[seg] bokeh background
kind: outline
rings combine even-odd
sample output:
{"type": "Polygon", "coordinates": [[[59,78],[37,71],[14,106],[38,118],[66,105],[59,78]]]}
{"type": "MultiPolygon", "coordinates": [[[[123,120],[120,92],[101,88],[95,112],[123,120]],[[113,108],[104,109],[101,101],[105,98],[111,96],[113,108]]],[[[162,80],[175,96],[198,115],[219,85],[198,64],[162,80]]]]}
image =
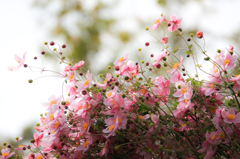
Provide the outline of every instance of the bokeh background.
{"type": "MultiPolygon", "coordinates": [[[[26,62],[29,66],[42,66],[40,56],[44,61],[44,67],[56,71],[60,71],[62,66],[57,62],[47,53],[43,58],[41,51],[49,51],[44,44],[45,41],[54,41],[60,45],[67,44],[68,46],[63,53],[70,56],[71,50],[69,46],[72,46],[74,62],[85,59],[86,63],[85,67],[90,69],[94,76],[106,72],[107,66],[112,64],[114,60],[130,52],[130,58],[135,59],[139,55],[138,48],[143,48],[143,58],[148,59],[151,53],[157,55],[161,50],[159,46],[155,43],[156,39],[145,30],[145,27],[150,27],[163,12],[168,20],[172,14],[177,14],[178,18],[183,18],[182,28],[186,39],[191,32],[195,33],[199,30],[203,31],[206,42],[207,53],[213,56],[217,49],[224,49],[231,44],[237,51],[239,50],[240,18],[239,0],[151,0],[123,0],[119,1],[115,0],[39,0],[13,0],[0,2],[0,69],[1,74],[0,91],[0,148],[3,142],[11,142],[17,136],[22,136],[27,144],[32,137],[36,123],[40,122],[39,118],[41,113],[45,113],[45,108],[40,103],[47,101],[48,97],[53,94],[57,96],[61,95],[63,79],[55,77],[52,78],[48,77],[38,79],[31,84],[27,83],[29,79],[35,79],[48,74],[37,72],[32,72],[28,69],[22,67],[20,70],[12,72],[7,70],[8,66],[17,64],[14,59],[14,54],[21,56],[27,50],[26,62]],[[150,45],[148,48],[144,45],[146,41],[150,41],[150,45]],[[32,59],[37,56],[37,60],[32,59]]],[[[169,43],[174,47],[179,39],[172,34],[166,33],[169,38],[174,37],[174,40],[169,39],[169,43]]],[[[161,29],[151,32],[160,39],[163,35],[161,29]]],[[[199,52],[200,61],[203,61],[199,52]]],[[[192,68],[190,63],[188,68],[192,68]]],[[[199,41],[200,45],[204,42],[199,41]]],[[[204,64],[205,67],[209,65],[204,64]]]]}

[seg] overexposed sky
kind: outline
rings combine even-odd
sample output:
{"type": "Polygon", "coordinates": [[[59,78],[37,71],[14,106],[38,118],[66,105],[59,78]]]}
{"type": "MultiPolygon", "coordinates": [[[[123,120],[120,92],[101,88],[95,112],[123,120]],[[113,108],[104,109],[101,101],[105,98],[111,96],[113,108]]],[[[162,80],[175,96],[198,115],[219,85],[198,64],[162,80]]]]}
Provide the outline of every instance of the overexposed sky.
{"type": "MultiPolygon", "coordinates": [[[[53,40],[62,42],[64,39],[57,39],[48,35],[48,25],[39,25],[38,20],[41,13],[31,7],[32,0],[13,0],[9,1],[0,1],[0,53],[1,57],[0,68],[1,76],[0,89],[0,143],[5,141],[1,136],[9,136],[13,138],[20,135],[22,129],[31,123],[39,122],[39,114],[44,113],[45,107],[41,106],[41,102],[45,102],[50,95],[54,94],[57,96],[61,95],[62,89],[61,87],[63,79],[57,78],[43,78],[31,84],[28,83],[28,79],[33,79],[42,75],[22,67],[17,71],[11,72],[7,70],[7,66],[12,65],[18,65],[14,59],[14,54],[18,54],[21,58],[25,51],[27,51],[26,62],[28,65],[41,66],[40,60],[33,60],[33,56],[41,56],[39,46],[45,41],[49,41],[53,40]]],[[[108,11],[105,16],[115,17],[120,20],[115,29],[120,29],[127,30],[131,32],[136,32],[135,28],[139,31],[136,39],[132,45],[126,45],[123,54],[129,52],[135,53],[139,47],[143,47],[146,41],[154,40],[145,30],[145,25],[140,32],[138,22],[149,22],[149,28],[162,13],[167,12],[168,15],[177,14],[179,18],[183,18],[182,28],[193,28],[197,26],[203,31],[207,42],[206,47],[210,53],[215,52],[218,48],[223,49],[231,43],[221,38],[228,35],[232,32],[239,29],[240,23],[240,19],[236,16],[240,14],[240,1],[234,0],[225,1],[223,0],[215,1],[203,0],[203,7],[199,5],[196,1],[190,1],[184,6],[172,6],[170,10],[162,8],[156,7],[156,1],[148,1],[140,0],[136,1],[122,0],[118,5],[108,11]]],[[[104,47],[98,54],[100,56],[92,61],[100,66],[113,54],[107,47],[118,43],[114,40],[108,39],[108,35],[103,35],[105,49],[104,47]]],[[[53,66],[54,62],[50,65],[47,62],[47,66],[53,66]]],[[[112,3],[108,0],[102,1],[112,3]]],[[[160,53],[157,50],[155,53],[160,53]]]]}

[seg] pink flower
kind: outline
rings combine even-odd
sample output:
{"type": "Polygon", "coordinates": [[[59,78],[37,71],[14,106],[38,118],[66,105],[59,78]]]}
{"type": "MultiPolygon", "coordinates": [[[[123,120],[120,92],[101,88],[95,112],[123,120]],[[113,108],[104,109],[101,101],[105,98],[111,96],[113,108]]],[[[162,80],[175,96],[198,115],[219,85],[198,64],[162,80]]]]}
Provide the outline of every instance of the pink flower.
{"type": "Polygon", "coordinates": [[[181,67],[184,61],[184,57],[183,59],[181,55],[180,56],[180,62],[175,64],[173,67],[173,69],[168,71],[168,72],[172,74],[180,67],[181,67]]]}
{"type": "Polygon", "coordinates": [[[2,156],[1,154],[0,159],[5,159],[9,158],[15,154],[15,152],[11,152],[10,154],[10,150],[6,148],[7,149],[3,149],[1,150],[2,156]]]}
{"type": "Polygon", "coordinates": [[[23,139],[21,138],[23,137],[19,137],[15,139],[15,141],[19,141],[18,142],[23,139]]]}
{"type": "Polygon", "coordinates": [[[161,43],[163,44],[167,44],[168,42],[168,37],[166,36],[162,38],[161,43]]]}
{"type": "Polygon", "coordinates": [[[171,21],[167,21],[169,22],[167,23],[171,25],[168,27],[168,31],[172,32],[176,30],[181,27],[182,19],[181,17],[179,20],[175,14],[171,16],[171,21]]]}
{"type": "Polygon", "coordinates": [[[122,58],[116,60],[114,63],[115,66],[117,66],[121,67],[123,65],[124,61],[126,61],[128,57],[128,52],[124,57],[120,57],[122,58]]]}
{"type": "Polygon", "coordinates": [[[156,30],[159,26],[165,19],[165,18],[164,14],[161,18],[156,20],[155,23],[151,28],[154,30],[156,30]]]}
{"type": "Polygon", "coordinates": [[[227,123],[231,124],[232,123],[240,123],[240,113],[238,112],[237,114],[237,110],[233,109],[235,108],[230,108],[230,110],[228,112],[224,111],[222,113],[222,117],[224,118],[224,122],[227,123]]]}
{"type": "Polygon", "coordinates": [[[86,74],[87,80],[85,81],[80,81],[76,83],[76,86],[79,88],[77,89],[80,93],[80,91],[87,89],[90,85],[92,81],[93,77],[92,76],[89,72],[89,70],[86,74]]]}
{"type": "Polygon", "coordinates": [[[56,97],[54,96],[56,95],[51,95],[48,99],[49,102],[43,102],[42,105],[49,107],[50,110],[51,108],[51,106],[55,104],[58,104],[59,105],[61,101],[62,96],[56,97]]]}
{"type": "Polygon", "coordinates": [[[107,88],[109,84],[107,83],[112,77],[110,73],[107,73],[106,75],[106,79],[102,82],[104,83],[95,82],[97,86],[102,87],[100,88],[106,89],[107,88]]]}
{"type": "Polygon", "coordinates": [[[42,140],[44,134],[43,133],[40,135],[37,133],[35,133],[34,136],[35,141],[34,144],[35,146],[39,147],[42,140]]]}
{"type": "Polygon", "coordinates": [[[229,53],[228,52],[225,59],[222,60],[224,61],[222,61],[224,66],[225,66],[226,69],[231,69],[235,67],[237,58],[237,55],[232,55],[229,53]]]}
{"type": "Polygon", "coordinates": [[[77,70],[84,65],[85,62],[83,61],[81,61],[79,62],[73,66],[73,70],[77,70]]]}
{"type": "Polygon", "coordinates": [[[23,59],[22,60],[19,56],[15,54],[14,56],[15,60],[20,64],[17,66],[8,66],[8,68],[10,71],[14,71],[19,69],[24,63],[25,61],[25,57],[27,52],[26,51],[23,55],[23,59]]]}
{"type": "Polygon", "coordinates": [[[198,31],[196,34],[196,35],[200,40],[203,36],[203,32],[202,31],[198,31]]]}
{"type": "Polygon", "coordinates": [[[165,50],[159,54],[156,59],[156,62],[152,63],[153,66],[157,66],[158,65],[161,60],[162,62],[163,57],[165,57],[169,54],[167,54],[167,50],[165,50]]]}
{"type": "Polygon", "coordinates": [[[175,71],[172,75],[171,80],[170,78],[171,83],[177,83],[179,81],[183,81],[184,83],[184,80],[182,76],[180,71],[178,70],[179,71],[175,71]]]}

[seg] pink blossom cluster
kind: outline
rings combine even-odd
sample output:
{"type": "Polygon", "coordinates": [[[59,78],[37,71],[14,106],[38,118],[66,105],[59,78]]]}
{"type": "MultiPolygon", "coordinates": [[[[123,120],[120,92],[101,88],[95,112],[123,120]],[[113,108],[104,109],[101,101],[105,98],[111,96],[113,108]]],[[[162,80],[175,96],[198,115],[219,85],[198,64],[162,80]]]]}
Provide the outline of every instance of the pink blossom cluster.
{"type": "MultiPolygon", "coordinates": [[[[47,113],[40,118],[41,122],[35,128],[38,132],[33,135],[32,145],[21,145],[17,148],[5,143],[6,148],[2,150],[0,159],[9,158],[15,154],[24,159],[41,159],[45,158],[54,159],[58,158],[65,159],[92,158],[130,158],[137,159],[141,158],[150,159],[154,158],[165,159],[179,158],[184,159],[202,159],[221,158],[240,159],[240,111],[239,97],[240,93],[240,76],[236,73],[239,69],[237,61],[239,55],[231,45],[225,50],[218,50],[213,58],[206,54],[206,50],[198,44],[196,40],[204,38],[200,30],[196,35],[198,39],[194,39],[193,33],[188,37],[185,48],[169,49],[168,44],[168,37],[164,36],[161,40],[162,51],[155,57],[151,53],[149,62],[141,61],[133,61],[128,59],[128,54],[116,60],[112,71],[96,78],[88,71],[84,71],[84,60],[74,64],[63,55],[59,56],[59,61],[65,65],[60,77],[66,82],[64,89],[67,95],[63,94],[57,97],[54,95],[50,96],[47,102],[42,103],[46,108],[47,113]],[[184,62],[190,55],[195,63],[195,68],[208,74],[209,78],[207,82],[199,80],[198,75],[193,76],[188,72],[184,62]],[[193,53],[193,44],[196,44],[200,51],[206,56],[204,60],[212,63],[212,68],[207,72],[201,68],[193,53]],[[186,55],[180,55],[174,54],[180,50],[186,50],[186,55]],[[19,151],[25,151],[30,150],[27,156],[22,155],[19,151]],[[156,77],[148,77],[147,71],[154,73],[156,77]],[[178,62],[172,62],[169,57],[174,57],[178,62]],[[162,75],[159,71],[165,71],[162,75]]],[[[172,15],[171,20],[167,20],[164,15],[151,27],[154,31],[165,21],[168,25],[168,31],[176,33],[184,39],[181,27],[182,18],[178,19],[176,15],[172,15]]],[[[32,68],[25,63],[25,53],[22,60],[16,55],[15,58],[19,64],[17,67],[8,67],[12,72],[22,66],[32,68]]],[[[55,45],[52,41],[49,45],[55,45]]],[[[29,80],[30,84],[35,80],[29,80]]],[[[16,139],[19,143],[21,138],[16,139]]]]}

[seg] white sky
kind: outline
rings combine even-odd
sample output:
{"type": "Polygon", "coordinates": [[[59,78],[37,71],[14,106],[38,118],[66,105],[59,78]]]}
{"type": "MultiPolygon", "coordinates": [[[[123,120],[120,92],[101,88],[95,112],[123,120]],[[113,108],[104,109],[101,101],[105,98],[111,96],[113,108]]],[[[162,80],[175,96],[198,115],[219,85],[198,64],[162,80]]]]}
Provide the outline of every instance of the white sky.
{"type": "MultiPolygon", "coordinates": [[[[54,94],[58,96],[61,92],[62,79],[50,78],[44,78],[31,84],[26,81],[31,78],[33,79],[41,75],[37,73],[32,73],[29,69],[21,68],[17,71],[11,72],[7,70],[7,66],[12,65],[16,65],[14,58],[14,54],[22,55],[27,50],[26,63],[39,66],[41,62],[33,60],[33,56],[40,56],[39,46],[45,41],[50,41],[54,39],[47,34],[49,30],[44,26],[39,26],[38,22],[39,12],[31,8],[31,4],[32,0],[12,0],[10,1],[0,1],[0,53],[1,57],[0,68],[1,76],[0,89],[0,144],[6,140],[2,136],[9,136],[13,138],[20,135],[22,128],[32,123],[39,122],[39,114],[44,113],[45,107],[41,106],[41,102],[45,102],[50,95],[54,94]]],[[[189,28],[197,26],[203,31],[207,42],[207,48],[209,53],[214,52],[218,48],[223,49],[229,45],[229,42],[222,39],[222,36],[228,36],[232,31],[239,30],[240,18],[236,15],[240,15],[239,5],[240,7],[240,1],[235,0],[227,1],[214,1],[204,0],[204,8],[200,7],[197,2],[191,1],[185,6],[179,8],[173,4],[172,10],[166,12],[170,15],[176,13],[179,18],[183,18],[183,23],[182,28],[189,28]],[[207,32],[212,36],[206,36],[207,32]]],[[[133,31],[136,26],[136,18],[141,21],[149,22],[149,28],[162,13],[167,11],[164,9],[160,10],[155,7],[155,1],[148,1],[140,0],[136,1],[122,0],[118,6],[111,10],[111,16],[121,19],[121,22],[118,24],[120,28],[126,27],[129,31],[133,31]]],[[[131,51],[136,50],[140,47],[143,47],[144,43],[152,38],[144,32],[145,26],[143,32],[139,32],[139,37],[133,45],[127,46],[125,51],[131,51]]],[[[104,49],[99,54],[101,61],[95,59],[94,63],[98,61],[99,65],[108,58],[110,50],[104,49]]],[[[110,46],[112,41],[105,40],[110,46]]]]}

